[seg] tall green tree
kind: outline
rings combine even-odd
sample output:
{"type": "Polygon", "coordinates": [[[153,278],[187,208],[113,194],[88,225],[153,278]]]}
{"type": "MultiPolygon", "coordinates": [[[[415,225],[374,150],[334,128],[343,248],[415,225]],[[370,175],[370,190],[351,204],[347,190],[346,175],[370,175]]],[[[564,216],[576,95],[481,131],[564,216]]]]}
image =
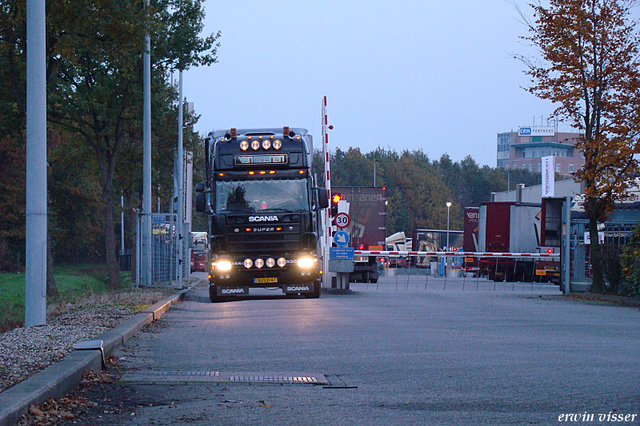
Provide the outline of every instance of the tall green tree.
{"type": "Polygon", "coordinates": [[[7,271],[20,270],[24,260],[25,206],[26,199],[24,193],[25,170],[26,166],[25,160],[26,150],[23,140],[23,132],[26,125],[24,111],[26,107],[26,70],[24,54],[26,50],[26,32],[24,24],[26,10],[24,1],[14,1],[1,4],[0,13],[0,177],[0,266],[0,270],[7,271]]]}
{"type": "MultiPolygon", "coordinates": [[[[211,64],[215,59],[216,35],[201,39],[199,34],[204,16],[201,0],[163,0],[151,3],[150,8],[143,8],[143,2],[132,0],[114,2],[107,0],[92,0],[89,5],[86,1],[72,0],[57,5],[60,9],[50,19],[52,42],[50,67],[53,71],[49,84],[51,120],[70,132],[81,136],[94,153],[99,167],[102,196],[106,259],[110,285],[116,287],[119,282],[114,221],[114,193],[113,182],[116,169],[118,154],[125,143],[133,141],[128,138],[141,123],[142,97],[142,77],[141,56],[144,49],[145,34],[150,30],[153,41],[152,57],[154,81],[163,81],[171,67],[177,64],[183,69],[202,64],[211,64]]],[[[161,84],[151,90],[157,90],[165,85],[161,84]]]]}
{"type": "Polygon", "coordinates": [[[612,0],[549,0],[547,6],[532,3],[534,21],[529,23],[530,36],[524,37],[538,48],[542,56],[540,61],[524,60],[533,83],[529,91],[539,97],[558,104],[555,114],[572,124],[582,135],[576,146],[584,154],[585,164],[576,174],[576,179],[585,183],[586,211],[589,217],[589,231],[591,235],[591,261],[593,268],[593,291],[604,292],[602,256],[597,236],[597,223],[606,219],[613,209],[614,202],[623,197],[637,175],[639,163],[635,156],[640,152],[638,137],[640,133],[640,41],[630,12],[636,1],[612,0]]]}
{"type": "Polygon", "coordinates": [[[346,152],[337,147],[335,153],[332,157],[332,161],[341,166],[331,169],[331,174],[332,186],[373,186],[373,162],[369,160],[366,156],[362,154],[359,148],[350,147],[346,152]]]}

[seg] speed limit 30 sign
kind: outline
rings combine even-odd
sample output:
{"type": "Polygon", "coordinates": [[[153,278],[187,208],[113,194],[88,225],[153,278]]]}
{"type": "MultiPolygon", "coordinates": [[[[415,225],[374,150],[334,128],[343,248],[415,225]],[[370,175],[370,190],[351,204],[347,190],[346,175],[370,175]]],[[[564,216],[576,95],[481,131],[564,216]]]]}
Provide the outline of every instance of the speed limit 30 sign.
{"type": "Polygon", "coordinates": [[[348,227],[350,223],[350,217],[347,213],[341,212],[335,216],[335,218],[334,222],[337,227],[342,229],[348,227]]]}

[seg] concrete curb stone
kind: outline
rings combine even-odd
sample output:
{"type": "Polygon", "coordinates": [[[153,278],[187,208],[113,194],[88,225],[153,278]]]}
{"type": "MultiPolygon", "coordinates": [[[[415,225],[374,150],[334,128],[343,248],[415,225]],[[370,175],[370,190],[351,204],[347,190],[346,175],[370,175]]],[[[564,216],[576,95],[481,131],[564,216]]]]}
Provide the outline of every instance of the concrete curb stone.
{"type": "MultiPolygon", "coordinates": [[[[69,393],[77,387],[84,372],[91,369],[100,370],[102,366],[102,355],[99,350],[75,350],[58,362],[50,366],[26,380],[0,393],[0,426],[9,426],[17,424],[23,414],[27,412],[30,405],[39,404],[52,397],[59,397],[69,393]]],[[[113,329],[96,338],[103,341],[103,348],[105,357],[116,349],[122,346],[144,326],[158,319],[173,305],[183,300],[190,287],[172,295],[167,299],[154,304],[120,324],[113,329]]]]}

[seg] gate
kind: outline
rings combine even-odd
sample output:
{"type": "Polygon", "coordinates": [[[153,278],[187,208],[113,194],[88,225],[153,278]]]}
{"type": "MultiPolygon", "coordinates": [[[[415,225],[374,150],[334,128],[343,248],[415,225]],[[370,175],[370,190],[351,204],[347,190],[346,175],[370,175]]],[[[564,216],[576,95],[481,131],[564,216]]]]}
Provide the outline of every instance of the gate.
{"type": "Polygon", "coordinates": [[[570,247],[571,259],[570,288],[572,292],[586,292],[590,290],[592,281],[591,278],[591,266],[589,256],[589,244],[585,245],[585,234],[588,230],[588,220],[584,219],[571,219],[571,234],[570,247]]]}
{"type": "MultiPolygon", "coordinates": [[[[590,260],[590,247],[588,233],[588,219],[576,219],[572,218],[571,223],[571,291],[580,292],[589,291],[592,283],[592,270],[590,260]]],[[[601,225],[603,229],[599,231],[601,246],[615,253],[620,253],[622,249],[630,240],[637,222],[634,220],[619,220],[617,221],[608,221],[601,225]]]]}

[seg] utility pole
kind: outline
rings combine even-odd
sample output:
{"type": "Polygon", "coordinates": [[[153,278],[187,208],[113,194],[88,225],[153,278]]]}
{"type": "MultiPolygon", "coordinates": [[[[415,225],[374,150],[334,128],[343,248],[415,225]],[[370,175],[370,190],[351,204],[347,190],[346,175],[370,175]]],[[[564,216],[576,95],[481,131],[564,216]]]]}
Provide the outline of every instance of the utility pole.
{"type": "Polygon", "coordinates": [[[46,82],[46,49],[45,0],[27,0],[27,100],[26,123],[27,160],[26,173],[26,264],[25,287],[25,327],[46,324],[46,287],[47,265],[47,187],[46,82]]]}
{"type": "Polygon", "coordinates": [[[374,160],[373,165],[373,187],[376,187],[376,163],[374,160]]]}

